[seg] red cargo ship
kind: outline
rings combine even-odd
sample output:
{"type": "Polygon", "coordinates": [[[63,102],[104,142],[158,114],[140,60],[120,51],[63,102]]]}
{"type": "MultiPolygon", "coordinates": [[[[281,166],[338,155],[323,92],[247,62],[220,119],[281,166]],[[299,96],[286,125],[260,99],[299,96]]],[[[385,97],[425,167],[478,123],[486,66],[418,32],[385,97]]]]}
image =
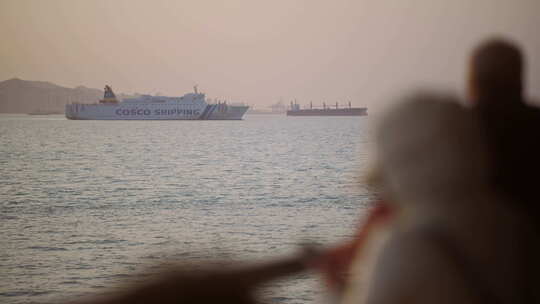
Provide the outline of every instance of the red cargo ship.
{"type": "Polygon", "coordinates": [[[291,102],[291,107],[287,112],[287,116],[367,116],[367,107],[354,108],[350,106],[352,105],[349,102],[349,107],[340,109],[337,102],[334,108],[327,107],[324,103],[322,109],[313,109],[312,104],[310,104],[310,109],[300,109],[299,105],[291,102]]]}

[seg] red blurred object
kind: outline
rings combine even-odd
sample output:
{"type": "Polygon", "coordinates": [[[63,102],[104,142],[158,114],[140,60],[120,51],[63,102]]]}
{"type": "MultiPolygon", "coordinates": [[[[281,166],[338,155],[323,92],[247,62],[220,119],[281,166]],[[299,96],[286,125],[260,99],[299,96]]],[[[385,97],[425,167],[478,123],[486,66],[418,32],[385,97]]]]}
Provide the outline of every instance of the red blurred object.
{"type": "Polygon", "coordinates": [[[345,285],[347,277],[347,272],[351,265],[354,258],[362,248],[367,240],[370,233],[375,226],[389,220],[393,213],[393,209],[385,202],[379,200],[369,212],[366,221],[359,226],[355,237],[352,241],[330,249],[317,258],[313,262],[311,266],[317,270],[322,272],[329,287],[334,290],[341,291],[345,285]]]}

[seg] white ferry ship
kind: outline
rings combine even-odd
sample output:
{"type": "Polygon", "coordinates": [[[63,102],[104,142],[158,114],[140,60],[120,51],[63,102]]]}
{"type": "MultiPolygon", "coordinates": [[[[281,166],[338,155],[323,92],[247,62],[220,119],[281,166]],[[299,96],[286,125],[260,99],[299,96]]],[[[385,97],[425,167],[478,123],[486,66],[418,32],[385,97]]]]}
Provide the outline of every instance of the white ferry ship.
{"type": "Polygon", "coordinates": [[[103,99],[99,100],[99,103],[91,104],[81,104],[77,103],[67,104],[65,108],[65,115],[67,119],[82,120],[241,120],[243,116],[249,107],[241,105],[229,105],[225,102],[221,103],[208,104],[205,99],[205,94],[199,93],[196,85],[194,88],[194,93],[188,93],[181,97],[173,97],[144,95],[134,98],[127,98],[119,102],[110,86],[106,85],[103,99]]]}

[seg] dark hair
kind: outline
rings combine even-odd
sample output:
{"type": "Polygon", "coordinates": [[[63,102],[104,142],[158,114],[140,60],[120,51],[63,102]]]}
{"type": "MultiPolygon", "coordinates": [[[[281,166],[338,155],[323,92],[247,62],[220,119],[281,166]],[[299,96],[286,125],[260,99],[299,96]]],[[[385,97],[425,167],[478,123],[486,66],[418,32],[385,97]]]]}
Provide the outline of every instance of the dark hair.
{"type": "Polygon", "coordinates": [[[524,62],[522,53],[519,46],[512,42],[498,38],[494,38],[486,41],[478,46],[473,53],[472,61],[473,79],[474,86],[479,99],[522,99],[523,83],[523,70],[524,62]]]}

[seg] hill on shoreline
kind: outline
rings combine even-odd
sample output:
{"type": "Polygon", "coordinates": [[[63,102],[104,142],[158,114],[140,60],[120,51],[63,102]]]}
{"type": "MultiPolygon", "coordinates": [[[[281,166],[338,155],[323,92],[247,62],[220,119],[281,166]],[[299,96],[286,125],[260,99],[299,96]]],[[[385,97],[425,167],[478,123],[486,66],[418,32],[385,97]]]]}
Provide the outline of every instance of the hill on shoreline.
{"type": "Polygon", "coordinates": [[[42,112],[64,114],[64,104],[75,102],[84,103],[95,103],[104,96],[102,90],[80,86],[73,88],[63,87],[49,82],[39,81],[29,81],[16,78],[11,79],[0,82],[0,113],[37,113],[42,112]]]}

